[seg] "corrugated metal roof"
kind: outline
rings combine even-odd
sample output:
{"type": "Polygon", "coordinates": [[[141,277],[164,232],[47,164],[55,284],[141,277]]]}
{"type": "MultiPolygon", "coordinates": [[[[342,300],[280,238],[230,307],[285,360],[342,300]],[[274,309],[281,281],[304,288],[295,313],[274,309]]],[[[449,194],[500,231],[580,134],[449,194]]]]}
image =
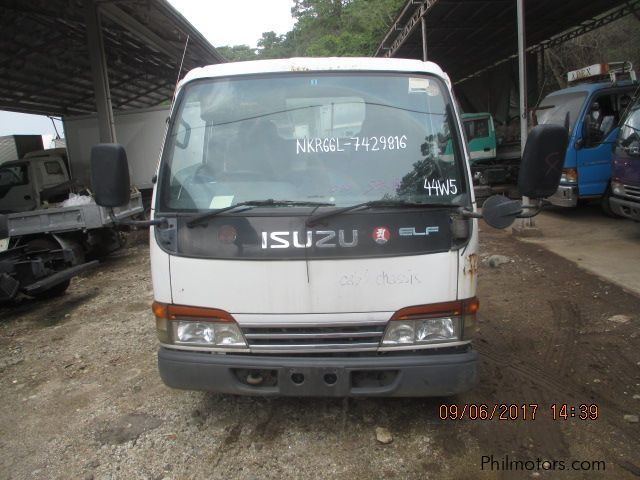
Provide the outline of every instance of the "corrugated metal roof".
{"type": "MultiPolygon", "coordinates": [[[[81,114],[96,112],[82,0],[1,0],[0,12],[0,109],[31,113],[55,115],[81,114]]],[[[122,110],[154,106],[169,101],[173,93],[187,36],[189,40],[182,73],[198,66],[218,63],[226,61],[205,38],[178,12],[165,0],[97,2],[100,8],[112,103],[114,109],[122,110]]]]}
{"type": "MultiPolygon", "coordinates": [[[[422,59],[422,43],[421,18],[425,18],[427,30],[427,50],[429,60],[436,62],[449,74],[455,83],[517,55],[516,0],[408,0],[378,48],[375,56],[383,56],[422,59]]],[[[527,49],[531,50],[561,42],[614,20],[632,12],[640,10],[640,0],[525,0],[525,8],[527,49]]]]}

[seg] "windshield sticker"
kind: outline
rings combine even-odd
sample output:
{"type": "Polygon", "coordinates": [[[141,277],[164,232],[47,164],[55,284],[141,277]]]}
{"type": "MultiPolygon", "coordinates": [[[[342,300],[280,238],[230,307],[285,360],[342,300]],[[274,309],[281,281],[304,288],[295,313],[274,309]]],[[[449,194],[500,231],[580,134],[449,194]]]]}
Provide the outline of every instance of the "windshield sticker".
{"type": "Polygon", "coordinates": [[[438,196],[451,195],[455,195],[459,192],[456,183],[456,179],[439,180],[435,180],[429,181],[429,179],[425,179],[424,184],[424,189],[428,191],[428,195],[430,196],[434,195],[438,196]]]}
{"type": "Polygon", "coordinates": [[[408,80],[409,84],[409,93],[426,93],[428,88],[430,84],[429,80],[425,78],[410,77],[408,80]]]}
{"type": "Polygon", "coordinates": [[[341,138],[337,137],[296,139],[296,155],[307,153],[329,153],[350,151],[361,152],[359,151],[373,152],[389,150],[399,150],[407,148],[407,135],[400,136],[383,136],[361,137],[341,138]]]}
{"type": "Polygon", "coordinates": [[[225,196],[214,196],[210,204],[209,208],[214,209],[218,209],[225,208],[231,206],[233,201],[234,197],[233,195],[227,195],[225,196]]]}

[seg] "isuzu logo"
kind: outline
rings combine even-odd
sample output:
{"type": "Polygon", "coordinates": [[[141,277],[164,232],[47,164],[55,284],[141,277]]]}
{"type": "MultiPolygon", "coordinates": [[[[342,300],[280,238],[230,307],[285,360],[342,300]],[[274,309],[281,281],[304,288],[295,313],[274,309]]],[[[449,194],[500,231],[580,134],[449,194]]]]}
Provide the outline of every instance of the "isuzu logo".
{"type": "Polygon", "coordinates": [[[383,245],[389,241],[390,237],[390,230],[386,227],[376,227],[373,231],[372,236],[373,240],[378,244],[383,245]]]}
{"type": "Polygon", "coordinates": [[[260,248],[265,249],[308,248],[315,245],[316,248],[333,248],[340,247],[347,248],[356,247],[358,244],[358,230],[352,230],[349,237],[344,230],[333,231],[325,230],[319,230],[317,231],[306,231],[306,239],[302,232],[292,232],[288,231],[272,232],[261,232],[262,243],[260,248]]]}

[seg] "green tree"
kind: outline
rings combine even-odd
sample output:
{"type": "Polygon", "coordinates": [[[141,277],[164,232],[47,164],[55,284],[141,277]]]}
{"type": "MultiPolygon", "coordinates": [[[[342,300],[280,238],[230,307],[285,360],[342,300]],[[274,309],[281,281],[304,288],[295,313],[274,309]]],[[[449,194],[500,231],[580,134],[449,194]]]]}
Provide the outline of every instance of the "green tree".
{"type": "Polygon", "coordinates": [[[258,58],[282,58],[296,56],[369,56],[374,53],[380,41],[394,20],[406,0],[295,0],[291,12],[296,21],[292,30],[284,35],[279,35],[272,31],[263,33],[259,41],[257,51],[252,51],[247,45],[220,47],[220,52],[231,61],[258,58]]]}
{"type": "Polygon", "coordinates": [[[255,60],[257,56],[256,50],[247,45],[236,45],[232,46],[226,46],[216,47],[219,53],[224,56],[227,60],[232,61],[236,61],[255,60]]]}

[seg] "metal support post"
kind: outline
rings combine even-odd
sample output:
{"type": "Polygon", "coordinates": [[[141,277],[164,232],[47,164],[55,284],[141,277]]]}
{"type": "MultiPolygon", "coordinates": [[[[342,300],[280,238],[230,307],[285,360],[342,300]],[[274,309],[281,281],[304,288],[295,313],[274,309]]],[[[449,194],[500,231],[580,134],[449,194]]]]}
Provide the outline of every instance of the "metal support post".
{"type": "MultiPolygon", "coordinates": [[[[525,41],[526,37],[525,26],[525,19],[524,0],[517,0],[518,47],[519,71],[519,97],[520,119],[521,151],[523,155],[528,133],[527,102],[527,77],[525,41]]],[[[533,218],[521,219],[521,228],[529,228],[534,226],[533,218]]],[[[528,197],[523,197],[523,206],[529,206],[530,202],[528,197]]]]}
{"type": "Polygon", "coordinates": [[[427,50],[427,38],[426,21],[424,17],[424,15],[421,19],[422,40],[423,60],[425,63],[428,59],[427,50]]]}
{"type": "Polygon", "coordinates": [[[94,90],[98,119],[100,143],[116,143],[116,138],[113,114],[110,94],[107,67],[100,18],[98,8],[94,0],[84,0],[84,13],[87,29],[87,41],[94,87],[94,90]]]}

